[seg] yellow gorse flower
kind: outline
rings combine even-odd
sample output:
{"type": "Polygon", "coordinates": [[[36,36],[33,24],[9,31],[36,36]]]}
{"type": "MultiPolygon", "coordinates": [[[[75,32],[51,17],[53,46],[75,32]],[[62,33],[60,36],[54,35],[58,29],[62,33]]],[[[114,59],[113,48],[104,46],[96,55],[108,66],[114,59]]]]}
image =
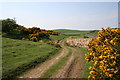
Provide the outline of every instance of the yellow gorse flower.
{"type": "Polygon", "coordinates": [[[94,74],[95,72],[96,71],[91,71],[90,74],[94,74]]]}
{"type": "Polygon", "coordinates": [[[106,29],[102,28],[102,30],[98,32],[98,37],[97,37],[91,41],[88,45],[89,48],[88,49],[89,53],[85,55],[87,56],[86,57],[87,61],[89,61],[93,63],[93,67],[89,67],[89,68],[91,71],[90,70],[90,75],[87,77],[90,78],[92,80],[92,79],[95,80],[93,79],[99,80],[105,78],[110,78],[111,80],[114,79],[114,80],[118,78],[120,78],[120,63],[119,65],[120,57],[120,28],[113,29],[111,28],[106,29]]]}
{"type": "Polygon", "coordinates": [[[109,74],[109,77],[112,78],[113,76],[113,74],[109,74]]]}

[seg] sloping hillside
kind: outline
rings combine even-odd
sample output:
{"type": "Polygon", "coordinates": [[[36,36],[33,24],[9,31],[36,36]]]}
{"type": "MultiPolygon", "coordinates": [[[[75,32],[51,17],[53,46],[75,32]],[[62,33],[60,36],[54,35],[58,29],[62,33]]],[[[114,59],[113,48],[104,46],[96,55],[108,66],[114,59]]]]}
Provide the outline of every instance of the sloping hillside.
{"type": "Polygon", "coordinates": [[[97,34],[99,30],[76,30],[62,29],[55,29],[54,31],[58,32],[62,32],[60,33],[63,34],[67,36],[80,36],[81,37],[86,36],[93,37],[97,36],[97,34]]]}
{"type": "Polygon", "coordinates": [[[2,44],[3,42],[2,49],[2,53],[3,57],[2,55],[3,61],[2,59],[3,65],[2,63],[3,71],[2,69],[3,75],[2,73],[3,78],[13,77],[17,75],[22,73],[23,72],[27,69],[36,65],[39,63],[44,62],[47,58],[48,60],[48,57],[56,53],[56,50],[57,52],[59,48],[55,47],[55,46],[44,43],[35,42],[31,41],[20,40],[7,38],[2,37],[2,44]]]}

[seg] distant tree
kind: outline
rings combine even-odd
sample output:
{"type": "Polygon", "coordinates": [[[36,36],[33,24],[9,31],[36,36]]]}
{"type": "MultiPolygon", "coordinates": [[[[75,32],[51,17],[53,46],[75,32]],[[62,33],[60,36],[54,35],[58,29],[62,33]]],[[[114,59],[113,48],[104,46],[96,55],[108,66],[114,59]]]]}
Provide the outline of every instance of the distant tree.
{"type": "Polygon", "coordinates": [[[8,19],[0,20],[1,22],[2,20],[2,31],[8,33],[12,32],[13,31],[19,27],[19,25],[17,24],[15,19],[6,18],[8,19]]]}

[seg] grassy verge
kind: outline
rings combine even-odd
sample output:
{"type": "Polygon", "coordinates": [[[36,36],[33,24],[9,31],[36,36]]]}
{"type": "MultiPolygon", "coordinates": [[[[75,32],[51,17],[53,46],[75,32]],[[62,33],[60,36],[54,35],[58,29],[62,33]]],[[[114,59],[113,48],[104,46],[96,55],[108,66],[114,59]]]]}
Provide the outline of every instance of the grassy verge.
{"type": "Polygon", "coordinates": [[[67,61],[69,57],[72,53],[71,49],[69,47],[69,52],[67,56],[63,57],[59,62],[51,67],[41,78],[48,78],[55,74],[56,74],[57,71],[63,66],[64,66],[67,61]]]}
{"type": "Polygon", "coordinates": [[[18,40],[6,38],[3,37],[2,40],[2,60],[3,58],[2,63],[3,61],[2,66],[2,77],[5,78],[11,78],[11,77],[13,78],[17,76],[22,73],[28,69],[33,67],[39,63],[41,63],[45,61],[47,59],[52,55],[56,53],[60,48],[55,47],[55,46],[43,43],[28,41],[18,40]]]}
{"type": "Polygon", "coordinates": [[[84,72],[82,78],[87,78],[89,74],[90,70],[89,69],[90,66],[93,66],[91,62],[87,62],[85,59],[85,54],[89,53],[87,52],[89,51],[85,48],[79,47],[73,47],[81,51],[83,59],[83,65],[84,63],[83,68],[84,72]]]}
{"type": "Polygon", "coordinates": [[[89,52],[88,51],[86,48],[79,48],[81,51],[83,58],[84,63],[83,61],[84,64],[83,67],[84,72],[82,78],[87,78],[89,74],[90,70],[89,69],[90,66],[93,66],[91,62],[86,62],[85,58],[85,54],[89,52]]]}

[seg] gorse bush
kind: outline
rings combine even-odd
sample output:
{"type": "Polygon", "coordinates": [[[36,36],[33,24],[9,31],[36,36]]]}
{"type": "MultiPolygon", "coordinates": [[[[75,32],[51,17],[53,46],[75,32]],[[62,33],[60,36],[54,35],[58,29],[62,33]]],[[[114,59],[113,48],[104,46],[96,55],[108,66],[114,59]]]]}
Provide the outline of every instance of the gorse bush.
{"type": "Polygon", "coordinates": [[[34,34],[38,32],[41,32],[41,29],[37,27],[27,28],[26,29],[25,27],[21,28],[21,32],[20,30],[21,34],[34,34]]]}
{"type": "Polygon", "coordinates": [[[88,48],[89,52],[89,53],[85,55],[87,57],[85,58],[89,63],[89,61],[93,63],[93,66],[88,69],[92,70],[90,71],[90,75],[87,77],[91,80],[102,79],[112,79],[116,80],[116,79],[120,78],[120,28],[113,29],[109,28],[106,29],[102,28],[102,30],[98,32],[98,37],[92,40],[88,45],[89,49],[88,48]]]}
{"type": "Polygon", "coordinates": [[[35,27],[29,28],[22,27],[20,32],[22,35],[26,35],[29,37],[27,38],[22,38],[22,40],[30,40],[36,42],[46,43],[49,44],[57,46],[55,47],[60,47],[60,45],[51,41],[50,42],[46,42],[42,40],[42,39],[46,38],[44,39],[49,39],[49,36],[52,35],[59,35],[59,32],[55,32],[51,30],[43,30],[39,28],[35,27]]]}
{"type": "Polygon", "coordinates": [[[43,38],[49,38],[49,35],[58,35],[59,33],[60,32],[55,32],[51,30],[43,30],[39,28],[35,27],[29,28],[22,27],[24,28],[21,28],[20,33],[24,35],[28,35],[30,40],[32,37],[35,37],[39,40],[43,38]]]}
{"type": "Polygon", "coordinates": [[[26,38],[22,38],[22,40],[26,40],[26,38]]]}
{"type": "Polygon", "coordinates": [[[39,40],[35,37],[30,38],[31,41],[37,42],[39,40]]]}

